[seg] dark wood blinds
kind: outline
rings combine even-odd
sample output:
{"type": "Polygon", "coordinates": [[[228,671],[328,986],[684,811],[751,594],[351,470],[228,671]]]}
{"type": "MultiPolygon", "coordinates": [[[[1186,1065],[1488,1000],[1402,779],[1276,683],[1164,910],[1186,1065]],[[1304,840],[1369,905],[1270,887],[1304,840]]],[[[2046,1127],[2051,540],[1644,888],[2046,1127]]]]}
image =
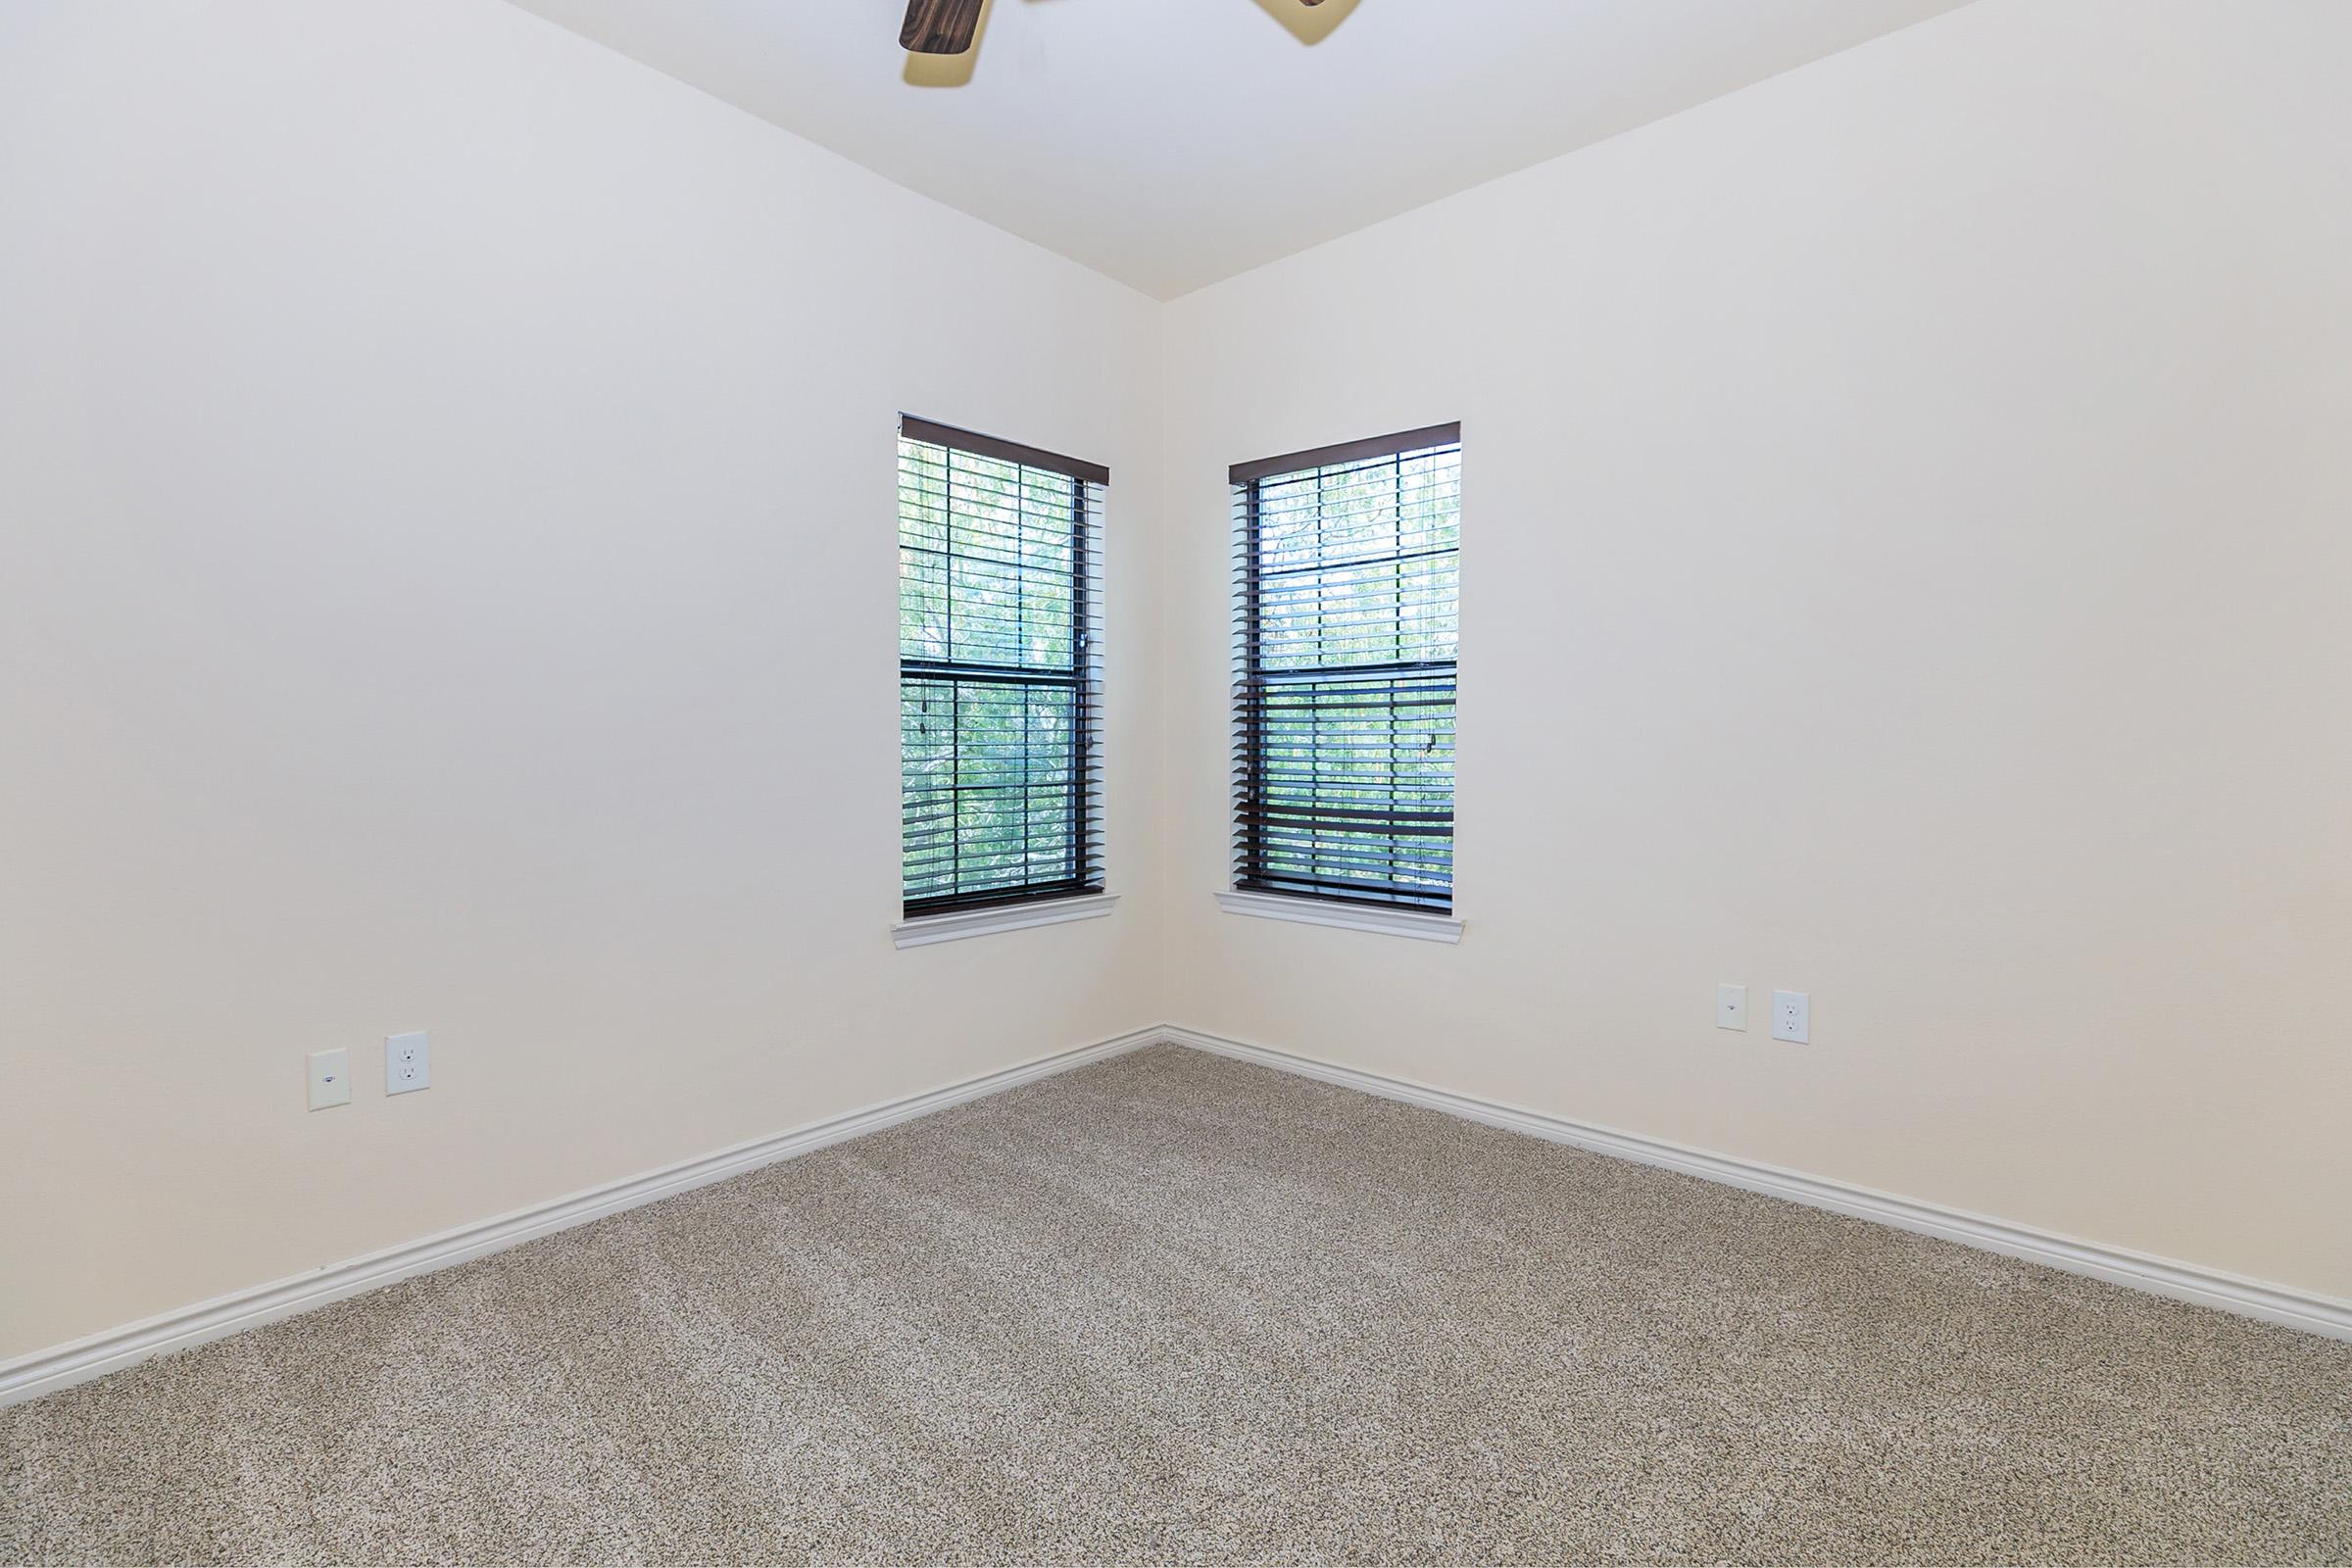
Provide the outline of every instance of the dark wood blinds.
{"type": "Polygon", "coordinates": [[[909,417],[902,419],[900,457],[903,903],[906,916],[1102,891],[1099,611],[1101,523],[1108,472],[1103,466],[909,417]]]}
{"type": "Polygon", "coordinates": [[[1236,514],[1234,725],[1235,886],[1251,891],[1448,912],[1452,905],[1460,428],[1456,423],[1239,466],[1230,472],[1236,514]]]}

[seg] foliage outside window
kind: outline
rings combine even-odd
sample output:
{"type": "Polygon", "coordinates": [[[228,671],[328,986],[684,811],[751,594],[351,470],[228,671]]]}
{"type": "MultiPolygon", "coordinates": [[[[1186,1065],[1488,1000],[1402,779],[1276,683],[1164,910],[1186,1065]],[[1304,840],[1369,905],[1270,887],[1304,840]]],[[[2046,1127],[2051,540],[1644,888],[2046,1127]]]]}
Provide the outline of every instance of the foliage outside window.
{"type": "Polygon", "coordinates": [[[1098,544],[1106,469],[908,417],[902,424],[899,466],[904,909],[907,916],[1102,891],[1099,779],[1098,544]]]}
{"type": "Polygon", "coordinates": [[[1232,474],[1236,507],[1235,794],[1234,883],[1241,890],[1437,911],[1452,908],[1460,432],[1454,424],[1237,466],[1232,474]]]}

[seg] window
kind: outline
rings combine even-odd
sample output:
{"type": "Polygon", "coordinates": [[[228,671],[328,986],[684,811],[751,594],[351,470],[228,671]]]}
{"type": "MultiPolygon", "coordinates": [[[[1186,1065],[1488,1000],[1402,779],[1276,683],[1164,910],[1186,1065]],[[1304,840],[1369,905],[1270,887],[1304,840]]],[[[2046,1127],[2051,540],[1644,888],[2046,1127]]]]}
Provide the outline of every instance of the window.
{"type": "Polygon", "coordinates": [[[908,917],[1101,892],[1099,590],[1099,539],[1107,468],[906,416],[900,441],[903,904],[908,917]]]}
{"type": "Polygon", "coordinates": [[[1448,425],[1236,466],[1231,473],[1236,508],[1235,889],[1445,915],[1451,910],[1459,508],[1460,426],[1448,425]]]}

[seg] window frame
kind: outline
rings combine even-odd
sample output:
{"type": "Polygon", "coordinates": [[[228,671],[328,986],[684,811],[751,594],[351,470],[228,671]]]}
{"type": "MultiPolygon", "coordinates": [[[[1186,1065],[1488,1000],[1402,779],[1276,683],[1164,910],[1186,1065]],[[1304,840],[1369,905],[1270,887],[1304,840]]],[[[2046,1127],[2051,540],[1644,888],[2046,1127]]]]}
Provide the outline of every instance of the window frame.
{"type": "MultiPolygon", "coordinates": [[[[1265,484],[1337,467],[1453,447],[1457,478],[1462,426],[1455,421],[1237,464],[1228,472],[1234,525],[1232,725],[1233,760],[1227,889],[1218,900],[1228,912],[1451,942],[1460,940],[1453,858],[1448,854],[1443,903],[1392,878],[1384,888],[1360,894],[1339,888],[1298,886],[1309,878],[1284,878],[1268,866],[1263,806],[1266,798],[1265,725],[1260,714],[1270,680],[1264,668],[1262,507],[1265,484]]],[[[1453,660],[1401,662],[1393,673],[1400,677],[1446,672],[1458,699],[1458,632],[1453,660]]],[[[1449,760],[1446,842],[1454,844],[1454,783],[1449,760]]],[[[1458,508],[1456,504],[1454,612],[1458,623],[1458,508]]],[[[1308,665],[1345,680],[1348,664],[1308,665]]]]}
{"type": "MultiPolygon", "coordinates": [[[[908,657],[905,640],[906,576],[902,565],[900,675],[902,713],[909,682],[975,683],[1070,692],[1071,774],[1069,828],[1074,876],[964,893],[908,899],[906,752],[902,738],[900,921],[894,929],[901,948],[1109,913],[1116,899],[1108,894],[1102,818],[1103,725],[1101,651],[1102,533],[1110,474],[1108,466],[902,413],[898,432],[902,473],[906,444],[928,445],[1053,474],[1071,485],[1070,662],[1066,671],[954,658],[908,657]]],[[[902,505],[898,519],[902,552],[906,548],[906,514],[902,505]]]]}

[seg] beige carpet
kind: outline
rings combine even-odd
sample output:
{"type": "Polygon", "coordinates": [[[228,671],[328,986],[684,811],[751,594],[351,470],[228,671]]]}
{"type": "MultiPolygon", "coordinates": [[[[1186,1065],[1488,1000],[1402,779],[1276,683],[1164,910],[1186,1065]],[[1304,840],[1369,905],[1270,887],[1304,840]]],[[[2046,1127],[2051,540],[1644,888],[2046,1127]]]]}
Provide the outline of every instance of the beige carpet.
{"type": "Polygon", "coordinates": [[[1098,1065],[0,1413],[0,1561],[1131,1560],[2352,1561],[2352,1348],[1172,1048],[1098,1065]]]}

